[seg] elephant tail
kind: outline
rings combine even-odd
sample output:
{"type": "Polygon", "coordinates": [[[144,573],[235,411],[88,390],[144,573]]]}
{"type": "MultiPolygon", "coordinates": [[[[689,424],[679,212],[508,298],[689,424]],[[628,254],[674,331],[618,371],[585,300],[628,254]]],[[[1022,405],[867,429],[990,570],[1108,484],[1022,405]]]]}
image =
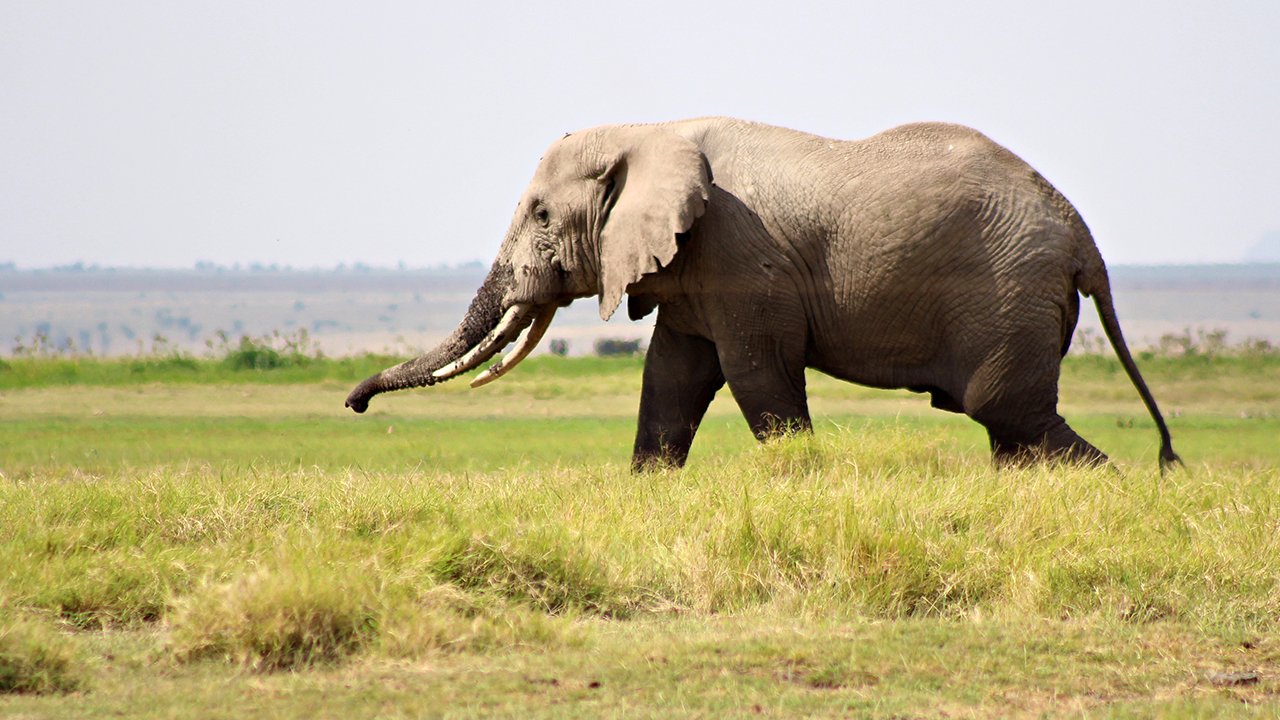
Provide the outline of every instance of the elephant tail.
{"type": "Polygon", "coordinates": [[[1077,226],[1084,229],[1081,268],[1076,276],[1076,285],[1080,292],[1093,299],[1105,333],[1113,349],[1157,426],[1161,439],[1159,466],[1162,474],[1173,464],[1183,464],[1181,459],[1172,448],[1171,435],[1154,398],[1141,374],[1124,338],[1114,307],[1109,278],[1104,262],[1083,222],[1073,210],[1077,226]]]}

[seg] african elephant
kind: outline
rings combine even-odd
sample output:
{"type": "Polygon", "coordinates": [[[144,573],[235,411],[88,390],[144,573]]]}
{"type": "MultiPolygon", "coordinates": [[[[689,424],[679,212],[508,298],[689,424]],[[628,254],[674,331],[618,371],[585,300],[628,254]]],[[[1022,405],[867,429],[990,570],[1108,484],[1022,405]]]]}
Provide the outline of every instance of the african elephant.
{"type": "Polygon", "coordinates": [[[729,118],[705,118],[659,124],[604,126],[566,135],[547,150],[519,204],[497,258],[457,329],[431,351],[366,379],[347,397],[346,406],[363,413],[376,393],[440,383],[483,364],[529,328],[512,352],[471,381],[477,387],[507,373],[537,344],[560,306],[597,294],[601,318],[609,319],[626,293],[632,320],[659,310],[644,369],[633,466],[681,465],[714,394],[726,383],[756,437],[811,428],[805,385],[806,367],[861,385],[928,392],[936,408],[968,415],[986,428],[996,463],[1049,457],[1100,464],[1107,456],[1074,432],[1057,412],[1059,371],[1077,322],[1080,293],[1094,298],[1106,335],[1160,431],[1160,468],[1178,460],[1166,425],[1122,337],[1104,263],[1079,213],[1053,186],[1020,158],[973,129],[941,123],[910,124],[858,141],[841,141],[729,118]]]}

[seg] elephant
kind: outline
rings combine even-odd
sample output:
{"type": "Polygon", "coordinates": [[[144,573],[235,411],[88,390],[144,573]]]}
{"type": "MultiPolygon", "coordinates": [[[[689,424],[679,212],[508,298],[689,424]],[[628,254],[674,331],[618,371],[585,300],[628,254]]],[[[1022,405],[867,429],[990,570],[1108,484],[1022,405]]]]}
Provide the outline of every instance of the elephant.
{"type": "Polygon", "coordinates": [[[601,319],[610,319],[626,294],[630,319],[658,312],[645,360],[632,465],[635,470],[683,464],[709,404],[725,383],[757,439],[813,428],[806,395],[806,367],[860,385],[929,393],[932,407],[966,415],[986,428],[993,460],[1000,466],[1050,460],[1106,465],[1107,456],[1075,432],[1057,411],[1060,367],[1077,323],[1081,295],[1093,298],[1106,335],[1160,433],[1159,468],[1178,462],[1167,426],[1123,338],[1104,261],[1078,211],[1048,181],[1019,157],[971,127],[933,122],[902,125],[861,140],[842,141],[733,118],[711,117],[652,124],[607,125],[567,134],[547,149],[516,209],[497,256],[458,327],[432,350],[363,380],[349,395],[345,405],[360,414],[377,393],[442,383],[484,364],[517,338],[515,349],[473,379],[473,388],[495,380],[516,366],[543,337],[556,311],[577,299],[597,295],[601,319]]]}

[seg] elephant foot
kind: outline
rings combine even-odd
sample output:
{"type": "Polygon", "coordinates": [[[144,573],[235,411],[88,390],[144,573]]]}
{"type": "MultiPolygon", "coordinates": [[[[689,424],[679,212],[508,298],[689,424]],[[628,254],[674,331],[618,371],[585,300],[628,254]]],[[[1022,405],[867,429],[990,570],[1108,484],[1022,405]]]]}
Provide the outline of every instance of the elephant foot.
{"type": "Polygon", "coordinates": [[[994,463],[999,467],[1020,467],[1047,462],[1069,463],[1089,467],[1102,467],[1110,464],[1108,456],[1076,433],[1059,417],[1049,430],[1030,440],[1024,437],[1011,436],[1007,431],[999,434],[989,429],[989,435],[994,463]]]}
{"type": "Polygon", "coordinates": [[[637,451],[633,456],[631,464],[632,473],[639,474],[678,469],[683,467],[687,459],[688,449],[682,453],[674,452],[647,452],[637,451]]]}

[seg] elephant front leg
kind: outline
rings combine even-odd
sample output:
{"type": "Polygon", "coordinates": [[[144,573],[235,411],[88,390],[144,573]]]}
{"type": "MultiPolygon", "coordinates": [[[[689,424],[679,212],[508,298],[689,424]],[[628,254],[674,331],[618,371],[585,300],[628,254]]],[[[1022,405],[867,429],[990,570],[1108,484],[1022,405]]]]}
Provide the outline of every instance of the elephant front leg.
{"type": "Polygon", "coordinates": [[[633,471],[639,471],[665,466],[684,466],[693,438],[710,403],[724,382],[715,345],[702,338],[675,332],[660,321],[656,327],[646,355],[637,432],[632,461],[633,471]]]}

